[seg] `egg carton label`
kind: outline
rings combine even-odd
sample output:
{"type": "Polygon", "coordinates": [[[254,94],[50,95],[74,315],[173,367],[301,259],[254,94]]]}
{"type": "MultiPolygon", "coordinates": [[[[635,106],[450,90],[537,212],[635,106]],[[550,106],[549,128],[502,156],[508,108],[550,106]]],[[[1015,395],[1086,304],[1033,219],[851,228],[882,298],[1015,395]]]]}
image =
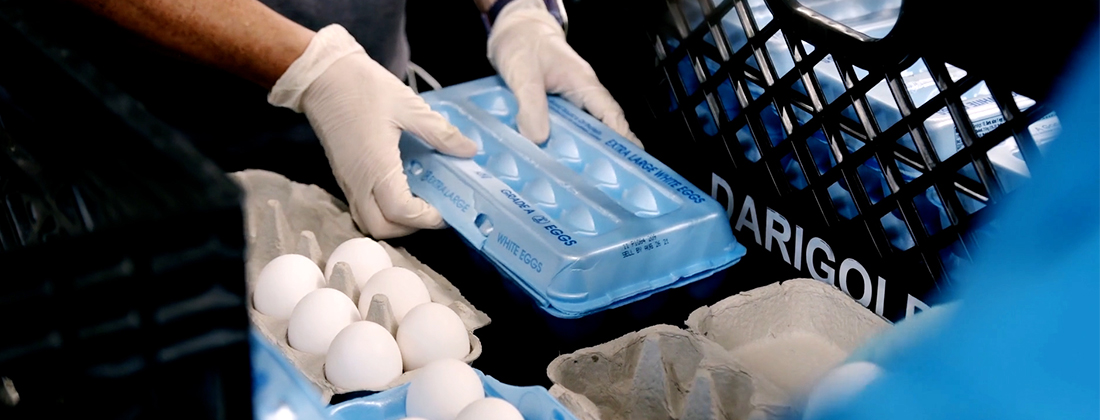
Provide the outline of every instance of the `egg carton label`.
{"type": "Polygon", "coordinates": [[[501,193],[516,206],[517,209],[525,215],[534,215],[530,217],[530,221],[535,224],[541,226],[552,235],[556,237],[563,246],[572,246],[577,244],[577,240],[566,234],[566,232],[557,226],[550,223],[551,219],[543,214],[538,214],[537,210],[526,202],[518,195],[513,191],[509,189],[500,189],[501,193]]]}
{"type": "MultiPolygon", "coordinates": [[[[619,138],[610,138],[603,142],[605,146],[657,180],[667,185],[688,199],[691,203],[699,204],[706,201],[706,195],[687,182],[668,170],[663,170],[651,161],[653,158],[638,152],[632,151],[632,147],[627,140],[619,138]]],[[[598,138],[604,137],[602,131],[585,122],[562,104],[555,101],[549,101],[550,109],[574,124],[577,128],[598,138]]]]}
{"type": "Polygon", "coordinates": [[[564,105],[554,101],[548,101],[548,108],[557,114],[563,117],[576,126],[577,128],[594,137],[599,138],[603,137],[603,131],[581,118],[576,114],[567,109],[564,105]]]}
{"type": "Polygon", "coordinates": [[[441,193],[444,200],[452,205],[461,212],[466,213],[470,208],[470,202],[454,191],[450,189],[444,181],[434,176],[431,170],[427,170],[419,180],[429,185],[441,193]]]}
{"type": "Polygon", "coordinates": [[[644,252],[651,251],[670,246],[671,244],[667,238],[661,238],[656,235],[652,235],[646,238],[634,240],[628,243],[623,243],[622,258],[626,258],[641,254],[644,252]]]}
{"type": "Polygon", "coordinates": [[[508,253],[519,259],[522,263],[524,267],[532,270],[537,273],[542,273],[542,262],[533,254],[525,249],[521,245],[502,233],[498,232],[496,236],[496,243],[508,253]]]}

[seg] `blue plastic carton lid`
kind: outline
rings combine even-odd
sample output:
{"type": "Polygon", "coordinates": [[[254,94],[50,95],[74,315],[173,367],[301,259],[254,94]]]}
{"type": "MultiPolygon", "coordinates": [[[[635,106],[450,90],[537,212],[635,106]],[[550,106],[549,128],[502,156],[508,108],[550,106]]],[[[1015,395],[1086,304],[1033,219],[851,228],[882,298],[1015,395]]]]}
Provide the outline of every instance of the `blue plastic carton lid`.
{"type": "Polygon", "coordinates": [[[720,204],[662,163],[561,97],[549,97],[550,138],[540,146],[521,136],[515,128],[516,100],[499,77],[493,76],[422,94],[425,100],[479,146],[479,152],[472,160],[450,157],[431,150],[427,144],[406,132],[399,146],[412,192],[438,208],[445,221],[507,276],[525,289],[547,313],[562,318],[575,318],[635,301],[657,292],[699,280],[737,263],[747,250],[735,240],[725,211],[720,204]]]}

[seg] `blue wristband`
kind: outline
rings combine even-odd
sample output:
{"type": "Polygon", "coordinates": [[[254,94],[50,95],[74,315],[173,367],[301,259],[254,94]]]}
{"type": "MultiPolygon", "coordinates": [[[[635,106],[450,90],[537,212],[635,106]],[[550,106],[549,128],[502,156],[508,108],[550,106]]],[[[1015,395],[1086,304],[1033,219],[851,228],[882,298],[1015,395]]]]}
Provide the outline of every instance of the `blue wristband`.
{"type": "Polygon", "coordinates": [[[512,2],[512,0],[497,0],[484,15],[487,20],[490,27],[495,21],[501,10],[508,4],[512,2]]]}

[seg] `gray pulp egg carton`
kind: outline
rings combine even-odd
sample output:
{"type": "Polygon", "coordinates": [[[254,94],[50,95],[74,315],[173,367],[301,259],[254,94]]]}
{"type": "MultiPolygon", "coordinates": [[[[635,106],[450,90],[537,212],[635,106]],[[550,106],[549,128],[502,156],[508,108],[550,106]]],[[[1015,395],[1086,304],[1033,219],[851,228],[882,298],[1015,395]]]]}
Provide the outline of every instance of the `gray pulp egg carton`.
{"type": "Polygon", "coordinates": [[[548,375],[555,384],[549,391],[581,419],[620,420],[711,419],[720,418],[743,419],[781,419],[789,412],[786,393],[765,379],[752,374],[719,345],[687,331],[668,325],[656,325],[624,336],[609,342],[556,358],[548,367],[548,375]]]}
{"type": "Polygon", "coordinates": [[[842,292],[824,283],[813,280],[796,279],[757,288],[692,311],[686,323],[687,330],[668,325],[656,325],[605,343],[560,356],[550,363],[546,372],[555,385],[549,391],[583,420],[656,419],[776,419],[797,418],[809,388],[823,373],[841,362],[862,343],[888,326],[888,321],[867,310],[842,292]]]}
{"type": "MultiPolygon", "coordinates": [[[[326,403],[333,395],[362,390],[337,387],[326,380],[324,372],[324,356],[305,353],[292,348],[287,341],[287,321],[275,319],[259,312],[252,305],[252,292],[259,273],[269,261],[280,255],[294,253],[306,256],[322,267],[335,248],[346,240],[363,236],[355,227],[346,205],[317,186],[296,183],[276,173],[259,170],[233,172],[231,176],[245,191],[245,211],[248,248],[246,267],[250,319],[262,336],[275,345],[289,360],[320,392],[326,403]]],[[[401,248],[394,248],[379,240],[396,267],[402,267],[417,273],[425,283],[432,301],[448,306],[459,315],[467,329],[471,344],[470,352],[462,361],[469,363],[481,355],[481,342],[472,332],[490,322],[487,315],[473,307],[450,282],[401,248]]],[[[354,302],[358,302],[359,293],[349,267],[343,263],[337,263],[328,285],[347,294],[354,302]]],[[[385,296],[376,296],[364,319],[378,323],[393,333],[397,327],[385,296]]],[[[408,381],[411,377],[411,370],[381,389],[371,389],[367,391],[379,391],[392,388],[408,381]]]]}
{"type": "Polygon", "coordinates": [[[794,279],[758,288],[729,297],[710,306],[704,306],[692,312],[685,323],[689,330],[716,343],[728,351],[750,371],[761,374],[793,397],[798,406],[812,384],[830,368],[840,363],[858,347],[890,325],[889,321],[864,307],[844,292],[827,283],[810,279],[794,279]]]}

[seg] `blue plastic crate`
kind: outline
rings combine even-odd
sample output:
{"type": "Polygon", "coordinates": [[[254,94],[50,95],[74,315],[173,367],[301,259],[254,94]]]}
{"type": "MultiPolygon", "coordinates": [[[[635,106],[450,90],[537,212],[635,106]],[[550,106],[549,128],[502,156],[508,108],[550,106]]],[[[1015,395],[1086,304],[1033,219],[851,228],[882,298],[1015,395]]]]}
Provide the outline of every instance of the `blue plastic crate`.
{"type": "MultiPolygon", "coordinates": [[[[546,389],[538,386],[520,387],[503,384],[475,369],[484,387],[486,397],[501,398],[516,407],[526,420],[576,420],[575,416],[549,394],[546,389]]],[[[368,396],[354,399],[328,407],[329,416],[334,419],[347,419],[398,420],[406,417],[405,404],[409,384],[407,383],[398,387],[368,396]]]]}
{"type": "Polygon", "coordinates": [[[515,128],[516,100],[500,78],[494,76],[422,94],[425,100],[480,147],[474,159],[459,159],[434,152],[424,143],[407,133],[401,141],[401,154],[412,191],[439,209],[445,221],[498,267],[500,271],[523,287],[546,312],[561,318],[576,318],[629,303],[666,289],[688,284],[737,263],[747,250],[735,240],[722,206],[675,172],[564,99],[549,97],[550,139],[540,146],[521,136],[515,128]]]}

